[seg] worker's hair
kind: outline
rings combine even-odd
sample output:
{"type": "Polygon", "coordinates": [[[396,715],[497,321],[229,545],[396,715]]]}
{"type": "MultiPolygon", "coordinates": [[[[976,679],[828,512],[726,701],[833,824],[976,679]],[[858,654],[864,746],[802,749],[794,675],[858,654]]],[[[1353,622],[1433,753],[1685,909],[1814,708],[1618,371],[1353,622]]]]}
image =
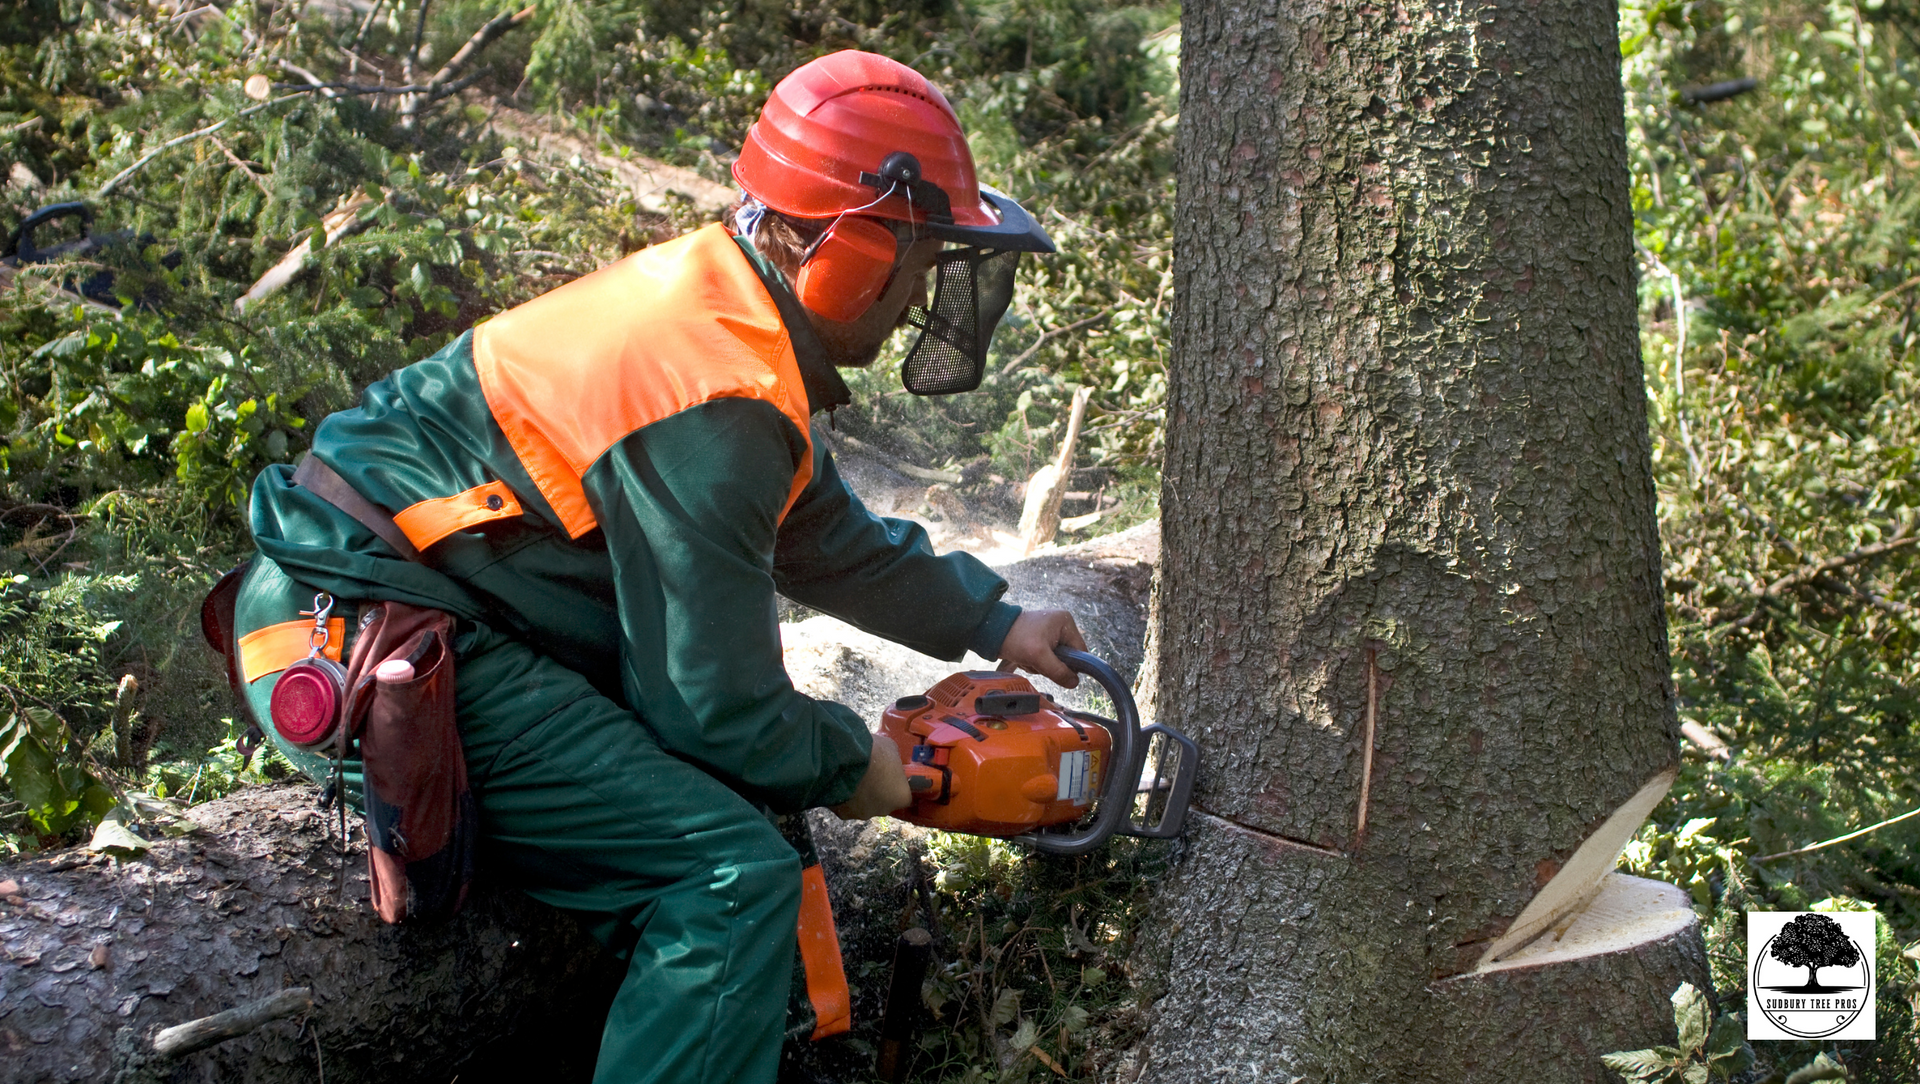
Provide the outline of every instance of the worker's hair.
{"type": "MultiPolygon", "coordinates": [[[[760,220],[753,238],[755,248],[792,283],[798,277],[805,253],[823,230],[824,222],[794,218],[768,209],[760,220]]],[[[722,222],[731,232],[740,233],[735,216],[746,204],[748,197],[744,196],[722,213],[722,222]]]]}

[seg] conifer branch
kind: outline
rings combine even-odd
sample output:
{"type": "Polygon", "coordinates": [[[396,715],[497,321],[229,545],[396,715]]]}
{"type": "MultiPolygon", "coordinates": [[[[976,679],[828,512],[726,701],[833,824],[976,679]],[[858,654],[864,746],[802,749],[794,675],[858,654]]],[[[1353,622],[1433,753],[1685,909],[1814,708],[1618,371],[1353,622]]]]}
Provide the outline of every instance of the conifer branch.
{"type": "Polygon", "coordinates": [[[113,192],[121,183],[144,167],[163,152],[178,146],[215,133],[233,122],[294,98],[302,96],[304,91],[281,96],[244,109],[223,120],[166,141],[153,148],[104,183],[90,198],[96,201],[101,200],[113,192]]]}
{"type": "Polygon", "coordinates": [[[534,4],[516,12],[505,12],[483,24],[427,82],[424,89],[402,103],[401,116],[409,120],[418,115],[426,106],[456,90],[452,83],[477,56],[501,36],[532,18],[538,8],[534,4]]]}

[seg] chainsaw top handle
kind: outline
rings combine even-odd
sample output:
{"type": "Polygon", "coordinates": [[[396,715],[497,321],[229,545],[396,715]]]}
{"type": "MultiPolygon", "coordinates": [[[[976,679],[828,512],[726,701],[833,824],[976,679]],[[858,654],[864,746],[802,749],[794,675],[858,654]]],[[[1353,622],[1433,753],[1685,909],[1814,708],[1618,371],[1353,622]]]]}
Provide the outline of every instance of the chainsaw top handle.
{"type": "Polygon", "coordinates": [[[1105,691],[1112,702],[1117,719],[1107,720],[1092,714],[1074,712],[1076,716],[1093,721],[1111,733],[1112,747],[1093,823],[1080,831],[1030,833],[1017,838],[1048,854],[1081,855],[1098,848],[1128,823],[1140,768],[1138,757],[1143,753],[1139,715],[1128,684],[1109,664],[1089,653],[1058,646],[1054,652],[1070,669],[1093,678],[1105,691]]]}

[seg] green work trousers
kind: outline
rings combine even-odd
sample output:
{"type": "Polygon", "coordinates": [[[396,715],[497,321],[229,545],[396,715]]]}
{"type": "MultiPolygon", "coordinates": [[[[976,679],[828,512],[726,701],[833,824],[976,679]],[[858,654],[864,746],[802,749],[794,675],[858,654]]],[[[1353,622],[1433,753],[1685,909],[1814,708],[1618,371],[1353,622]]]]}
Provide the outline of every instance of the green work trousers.
{"type": "MultiPolygon", "coordinates": [[[[481,860],[488,872],[543,902],[582,914],[602,942],[627,962],[627,973],[609,1012],[595,1075],[595,1084],[769,1082],[775,1078],[793,970],[801,884],[799,855],[759,809],[700,768],[664,752],[634,713],[595,690],[586,678],[510,637],[473,622],[461,622],[455,641],[458,720],[483,836],[481,860]]],[[[240,633],[297,618],[315,596],[266,558],[256,558],[238,598],[236,623],[240,633]]],[[[269,736],[275,736],[266,708],[276,674],[267,674],[248,686],[249,706],[269,736]]],[[[309,774],[324,775],[326,761],[294,750],[292,760],[309,774]]],[[[335,610],[355,630],[352,605],[335,610]]]]}

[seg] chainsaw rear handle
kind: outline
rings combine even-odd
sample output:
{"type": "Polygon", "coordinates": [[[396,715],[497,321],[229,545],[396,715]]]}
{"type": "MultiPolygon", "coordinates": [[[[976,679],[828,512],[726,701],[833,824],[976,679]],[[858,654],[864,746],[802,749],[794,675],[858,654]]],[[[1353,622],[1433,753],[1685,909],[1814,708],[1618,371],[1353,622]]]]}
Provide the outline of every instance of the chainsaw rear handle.
{"type": "Polygon", "coordinates": [[[72,217],[80,217],[84,235],[88,233],[94,217],[90,208],[83,202],[76,201],[51,205],[40,208],[21,222],[14,236],[12,246],[13,254],[22,265],[40,262],[49,257],[34,243],[34,231],[42,225],[72,217]]]}
{"type": "Polygon", "coordinates": [[[1092,824],[1079,831],[1029,833],[1015,838],[1049,854],[1081,855],[1098,848],[1128,823],[1140,768],[1139,756],[1144,753],[1137,708],[1127,684],[1109,664],[1089,653],[1061,647],[1054,652],[1070,669],[1093,678],[1108,693],[1118,718],[1111,721],[1086,713],[1072,712],[1075,717],[1090,720],[1106,729],[1112,737],[1112,745],[1103,785],[1092,824]]]}

